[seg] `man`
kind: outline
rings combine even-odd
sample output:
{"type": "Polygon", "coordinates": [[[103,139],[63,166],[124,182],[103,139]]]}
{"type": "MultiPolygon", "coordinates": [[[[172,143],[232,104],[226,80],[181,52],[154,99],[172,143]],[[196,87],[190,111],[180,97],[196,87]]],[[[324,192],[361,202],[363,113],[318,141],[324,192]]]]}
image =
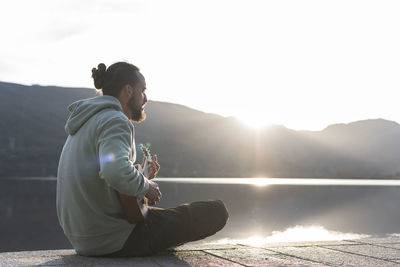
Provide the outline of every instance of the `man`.
{"type": "Polygon", "coordinates": [[[170,209],[150,208],[146,218],[141,222],[130,223],[121,202],[122,196],[131,196],[141,199],[145,196],[154,204],[160,201],[162,195],[157,184],[150,180],[155,177],[160,167],[155,156],[147,178],[134,165],[136,154],[133,121],[139,122],[145,119],[144,107],[147,101],[145,79],[136,66],[125,62],[119,62],[107,67],[102,63],[96,68],[92,69],[92,75],[96,88],[101,90],[103,95],[78,101],[69,106],[70,116],[65,127],[68,137],[62,151],[59,164],[57,182],[57,212],[60,224],[65,234],[78,254],[89,256],[107,256],[111,257],[151,255],[163,249],[190,241],[198,240],[213,234],[222,229],[229,217],[223,201],[205,201],[189,203],[170,209]]]}

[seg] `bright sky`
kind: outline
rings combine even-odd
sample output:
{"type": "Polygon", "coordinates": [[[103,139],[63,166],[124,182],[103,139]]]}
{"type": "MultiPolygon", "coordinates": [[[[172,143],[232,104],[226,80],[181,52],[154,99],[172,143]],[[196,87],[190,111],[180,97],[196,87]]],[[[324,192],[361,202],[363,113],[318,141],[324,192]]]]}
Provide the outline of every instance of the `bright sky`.
{"type": "Polygon", "coordinates": [[[337,0],[333,1],[316,0],[312,1],[198,0],[145,0],[141,1],[107,0],[24,0],[4,0],[1,5],[0,14],[1,47],[0,52],[0,80],[17,83],[82,87],[92,87],[91,68],[102,62],[108,65],[120,60],[126,60],[140,67],[147,80],[149,99],[183,104],[203,111],[242,118],[253,124],[281,124],[293,129],[321,130],[330,124],[374,118],[383,118],[400,122],[400,107],[397,97],[400,85],[400,1],[337,0]]]}

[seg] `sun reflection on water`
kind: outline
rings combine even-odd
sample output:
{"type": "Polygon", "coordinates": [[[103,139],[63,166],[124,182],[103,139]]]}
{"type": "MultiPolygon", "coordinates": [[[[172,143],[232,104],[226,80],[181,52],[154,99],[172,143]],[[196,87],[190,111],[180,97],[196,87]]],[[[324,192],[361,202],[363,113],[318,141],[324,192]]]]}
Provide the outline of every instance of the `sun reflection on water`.
{"type": "Polygon", "coordinates": [[[245,178],[171,178],[155,178],[154,181],[159,182],[187,183],[204,184],[234,184],[241,185],[239,184],[250,185],[262,186],[273,185],[289,185],[332,186],[400,186],[400,180],[398,179],[387,180],[381,179],[337,179],[319,178],[321,179],[313,178],[245,178]]]}
{"type": "Polygon", "coordinates": [[[252,180],[251,179],[250,184],[260,187],[264,187],[269,185],[270,183],[264,179],[260,178],[251,178],[252,180]]]}
{"type": "Polygon", "coordinates": [[[266,237],[263,237],[259,235],[254,235],[249,237],[245,239],[231,239],[225,238],[212,243],[215,244],[240,244],[252,246],[260,247],[269,243],[293,242],[318,241],[333,241],[348,240],[352,240],[369,237],[368,235],[359,234],[353,233],[345,233],[334,231],[330,231],[321,226],[315,225],[310,226],[297,226],[289,228],[284,231],[273,231],[271,235],[266,237]]]}

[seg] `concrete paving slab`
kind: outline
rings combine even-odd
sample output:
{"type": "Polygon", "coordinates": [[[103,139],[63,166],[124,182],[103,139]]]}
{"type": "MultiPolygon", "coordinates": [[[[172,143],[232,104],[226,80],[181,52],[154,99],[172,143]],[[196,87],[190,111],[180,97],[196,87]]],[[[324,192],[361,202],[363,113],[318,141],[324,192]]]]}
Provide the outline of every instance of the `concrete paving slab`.
{"type": "Polygon", "coordinates": [[[62,259],[58,258],[37,257],[25,257],[20,258],[12,258],[0,259],[0,266],[68,266],[62,259]]]}
{"type": "Polygon", "coordinates": [[[62,250],[44,250],[26,251],[10,252],[6,252],[0,253],[0,259],[3,257],[24,258],[25,257],[56,257],[68,255],[72,255],[76,254],[75,250],[69,249],[66,249],[62,250]]]}
{"type": "MultiPolygon", "coordinates": [[[[268,258],[268,262],[265,264],[259,266],[278,266],[280,267],[285,266],[289,267],[294,266],[299,266],[304,267],[302,266],[313,267],[319,267],[328,266],[321,263],[315,263],[308,261],[283,255],[277,255],[270,258],[268,258]]],[[[247,266],[254,266],[251,264],[247,266]]]]}
{"type": "Polygon", "coordinates": [[[268,243],[262,246],[267,248],[270,247],[276,247],[289,246],[293,246],[298,247],[296,246],[303,247],[315,246],[324,245],[333,245],[331,246],[340,245],[351,245],[355,243],[348,241],[306,241],[304,242],[286,242],[268,243]]]}
{"type": "Polygon", "coordinates": [[[243,265],[260,266],[265,265],[269,258],[273,255],[277,255],[277,253],[258,249],[246,248],[235,248],[237,249],[215,250],[205,250],[205,252],[218,257],[225,258],[243,265]]]}
{"type": "Polygon", "coordinates": [[[400,244],[384,243],[380,243],[382,244],[373,244],[376,246],[385,247],[383,248],[388,248],[397,249],[399,252],[400,254],[400,244]]]}
{"type": "Polygon", "coordinates": [[[309,260],[315,262],[332,266],[341,266],[345,265],[360,266],[397,266],[395,262],[390,262],[386,260],[380,260],[365,256],[361,256],[333,250],[327,248],[319,247],[282,247],[280,248],[269,248],[269,250],[281,253],[290,256],[297,257],[304,260],[309,260]]]}
{"type": "Polygon", "coordinates": [[[176,258],[172,261],[164,259],[157,262],[162,266],[195,266],[214,267],[221,266],[219,267],[227,266],[238,267],[243,265],[238,264],[227,259],[219,258],[202,251],[179,251],[175,252],[176,258]],[[188,265],[181,265],[186,264],[188,265]]]}
{"type": "Polygon", "coordinates": [[[109,266],[117,267],[128,266],[132,266],[132,265],[140,267],[160,267],[151,257],[146,257],[140,258],[142,257],[132,258],[115,258],[93,257],[87,257],[76,255],[72,255],[64,256],[63,257],[64,262],[70,266],[109,266]]]}
{"type": "Polygon", "coordinates": [[[0,266],[30,266],[34,265],[37,266],[64,266],[67,264],[63,261],[62,257],[66,255],[71,255],[75,254],[75,250],[51,250],[49,251],[30,251],[14,252],[10,252],[0,253],[0,266]]]}
{"type": "Polygon", "coordinates": [[[237,247],[237,245],[231,244],[214,244],[206,243],[192,244],[188,243],[181,246],[176,247],[170,250],[175,251],[181,251],[194,250],[213,249],[217,250],[220,249],[233,249],[237,247]]]}
{"type": "Polygon", "coordinates": [[[362,243],[373,244],[377,244],[386,243],[384,244],[391,243],[399,243],[400,245],[400,236],[390,236],[386,237],[368,238],[350,241],[351,242],[362,243]]]}
{"type": "Polygon", "coordinates": [[[325,248],[331,248],[331,249],[349,253],[353,253],[372,257],[382,259],[399,259],[400,261],[400,250],[389,248],[371,245],[354,245],[350,246],[322,246],[325,248]]]}
{"type": "Polygon", "coordinates": [[[191,244],[171,249],[150,257],[134,258],[119,258],[85,257],[77,255],[74,250],[58,250],[36,251],[8,252],[0,253],[0,266],[147,266],[177,266],[181,267],[198,266],[302,266],[341,266],[345,265],[360,266],[400,266],[399,249],[400,243],[392,243],[393,239],[384,240],[380,239],[380,243],[368,244],[342,241],[287,243],[279,247],[272,247],[266,246],[262,248],[239,245],[191,244]]]}
{"type": "Polygon", "coordinates": [[[306,261],[291,257],[286,256],[278,253],[259,248],[247,248],[241,248],[222,250],[206,250],[204,251],[219,257],[228,259],[234,262],[248,266],[324,266],[324,265],[313,263],[309,261],[306,261]]]}
{"type": "Polygon", "coordinates": [[[189,267],[191,266],[189,263],[175,255],[175,253],[161,253],[152,257],[152,258],[156,264],[157,263],[160,266],[165,266],[184,267],[189,267]]]}

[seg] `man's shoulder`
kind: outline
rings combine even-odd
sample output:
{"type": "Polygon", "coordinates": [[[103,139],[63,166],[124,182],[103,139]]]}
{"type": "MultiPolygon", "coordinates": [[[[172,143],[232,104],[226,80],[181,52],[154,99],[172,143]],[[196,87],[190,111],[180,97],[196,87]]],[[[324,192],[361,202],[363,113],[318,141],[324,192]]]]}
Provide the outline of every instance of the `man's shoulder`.
{"type": "Polygon", "coordinates": [[[130,126],[128,127],[132,129],[133,129],[133,125],[132,123],[121,111],[110,108],[106,108],[108,109],[104,109],[97,114],[99,123],[102,125],[107,125],[122,124],[130,126]]]}

